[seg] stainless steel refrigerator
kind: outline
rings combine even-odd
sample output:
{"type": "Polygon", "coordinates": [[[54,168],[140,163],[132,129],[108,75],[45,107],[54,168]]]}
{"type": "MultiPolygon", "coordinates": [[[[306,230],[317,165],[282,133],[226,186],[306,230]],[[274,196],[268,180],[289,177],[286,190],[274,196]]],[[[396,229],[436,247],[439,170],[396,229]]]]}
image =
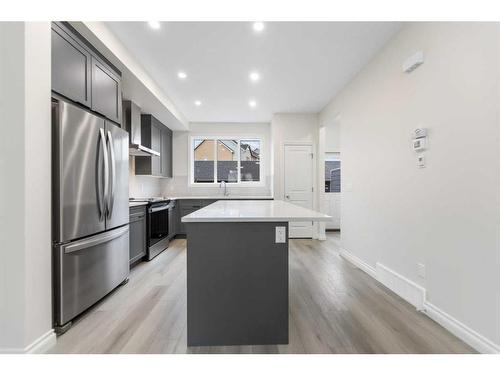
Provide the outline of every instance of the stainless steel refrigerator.
{"type": "Polygon", "coordinates": [[[129,146],[128,133],[109,121],[73,104],[54,99],[52,103],[53,145],[53,182],[54,302],[54,319],[56,328],[63,332],[69,326],[72,319],[94,304],[127,279],[129,272],[129,237],[128,150],[129,146]]]}

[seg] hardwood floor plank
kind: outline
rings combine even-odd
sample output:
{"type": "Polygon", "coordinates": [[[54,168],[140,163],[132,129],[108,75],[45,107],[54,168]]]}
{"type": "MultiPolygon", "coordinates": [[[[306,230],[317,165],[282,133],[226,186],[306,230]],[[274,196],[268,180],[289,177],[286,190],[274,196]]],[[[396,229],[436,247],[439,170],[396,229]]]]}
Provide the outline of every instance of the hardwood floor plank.
{"type": "Polygon", "coordinates": [[[290,340],[289,345],[250,346],[187,347],[186,328],[186,239],[173,240],[169,249],[150,262],[141,263],[131,271],[129,283],[119,288],[75,321],[73,327],[58,339],[51,353],[207,353],[215,354],[336,353],[472,353],[474,350],[378,282],[339,256],[340,236],[339,232],[329,232],[326,241],[297,239],[290,241],[290,328],[290,340]]]}

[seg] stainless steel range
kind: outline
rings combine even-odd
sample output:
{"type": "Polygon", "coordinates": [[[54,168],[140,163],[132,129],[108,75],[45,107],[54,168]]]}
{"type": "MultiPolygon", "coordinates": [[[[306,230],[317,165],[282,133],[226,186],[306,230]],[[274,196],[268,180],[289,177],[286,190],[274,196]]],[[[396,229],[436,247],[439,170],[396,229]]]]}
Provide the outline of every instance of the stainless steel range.
{"type": "Polygon", "coordinates": [[[152,259],[162,252],[167,249],[170,239],[174,233],[173,226],[175,223],[173,217],[173,210],[175,206],[175,201],[160,197],[155,197],[153,198],[131,198],[130,201],[143,202],[148,202],[147,209],[147,253],[146,258],[148,261],[152,259]]]}

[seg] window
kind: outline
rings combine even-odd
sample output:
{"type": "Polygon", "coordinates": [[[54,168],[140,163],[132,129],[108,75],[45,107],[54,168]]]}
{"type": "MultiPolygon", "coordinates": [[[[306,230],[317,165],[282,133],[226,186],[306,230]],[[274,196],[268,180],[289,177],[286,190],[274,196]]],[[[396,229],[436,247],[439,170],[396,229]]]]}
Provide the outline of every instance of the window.
{"type": "Polygon", "coordinates": [[[236,183],[238,182],[238,140],[217,140],[217,182],[236,183]]]}
{"type": "Polygon", "coordinates": [[[244,139],[224,138],[220,137],[214,138],[201,137],[192,139],[192,163],[191,167],[193,184],[212,184],[224,182],[231,184],[238,184],[257,183],[261,182],[261,140],[257,139],[244,139]]]}
{"type": "Polygon", "coordinates": [[[241,140],[240,145],[241,181],[249,181],[251,182],[260,181],[260,141],[256,140],[241,140]]]}
{"type": "Polygon", "coordinates": [[[340,153],[325,153],[325,193],[341,193],[341,168],[340,153]]]}
{"type": "Polygon", "coordinates": [[[193,141],[194,153],[194,183],[214,183],[214,163],[215,159],[214,140],[202,140],[196,139],[193,141]]]}

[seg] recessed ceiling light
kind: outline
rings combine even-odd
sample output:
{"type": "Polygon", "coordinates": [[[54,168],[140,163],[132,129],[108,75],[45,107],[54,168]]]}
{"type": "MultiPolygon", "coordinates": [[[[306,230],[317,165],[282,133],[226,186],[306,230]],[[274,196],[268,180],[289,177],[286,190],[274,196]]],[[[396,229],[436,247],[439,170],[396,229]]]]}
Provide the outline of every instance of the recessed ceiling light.
{"type": "Polygon", "coordinates": [[[193,103],[197,106],[201,106],[202,104],[203,103],[199,100],[197,100],[193,103]]]}
{"type": "Polygon", "coordinates": [[[253,26],[254,31],[259,32],[263,31],[265,27],[265,26],[263,22],[255,22],[254,21],[253,26]]]}
{"type": "Polygon", "coordinates": [[[250,80],[254,82],[256,82],[260,80],[260,74],[257,72],[251,72],[249,75],[250,80]]]}
{"type": "Polygon", "coordinates": [[[161,26],[161,25],[159,21],[149,21],[148,24],[151,28],[155,29],[159,29],[161,26]]]}
{"type": "Polygon", "coordinates": [[[179,77],[177,78],[183,79],[187,78],[187,74],[185,72],[181,71],[179,71],[177,75],[179,77]]]}
{"type": "Polygon", "coordinates": [[[258,103],[254,100],[250,100],[248,104],[249,104],[250,107],[255,108],[257,104],[258,103]]]}

